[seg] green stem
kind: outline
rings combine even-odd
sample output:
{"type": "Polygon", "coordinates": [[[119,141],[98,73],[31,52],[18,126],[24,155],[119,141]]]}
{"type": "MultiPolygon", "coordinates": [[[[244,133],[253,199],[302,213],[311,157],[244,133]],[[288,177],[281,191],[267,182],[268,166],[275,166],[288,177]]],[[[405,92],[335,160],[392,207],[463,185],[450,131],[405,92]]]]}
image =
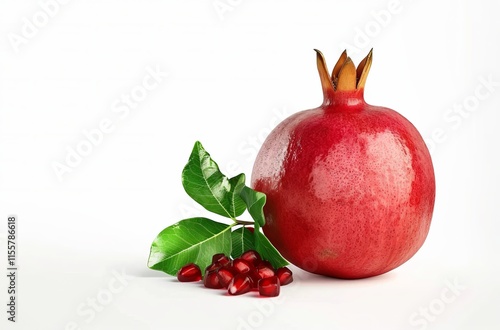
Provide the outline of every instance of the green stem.
{"type": "Polygon", "coordinates": [[[243,221],[245,220],[232,219],[237,223],[235,224],[246,225],[254,225],[254,222],[252,221],[243,221]]]}

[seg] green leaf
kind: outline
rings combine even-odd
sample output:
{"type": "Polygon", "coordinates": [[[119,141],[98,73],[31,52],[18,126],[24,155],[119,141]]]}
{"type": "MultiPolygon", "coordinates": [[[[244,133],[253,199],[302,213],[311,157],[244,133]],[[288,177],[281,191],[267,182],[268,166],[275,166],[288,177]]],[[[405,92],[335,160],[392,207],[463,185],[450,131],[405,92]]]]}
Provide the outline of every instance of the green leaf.
{"type": "Polygon", "coordinates": [[[254,240],[254,235],[247,227],[242,227],[235,230],[231,232],[232,248],[232,255],[233,259],[240,257],[242,254],[244,252],[251,249],[255,249],[254,240]]]}
{"type": "Polygon", "coordinates": [[[181,267],[189,263],[196,263],[203,270],[211,263],[211,259],[214,254],[219,253],[231,254],[231,230],[232,226],[225,224],[216,222],[206,218],[198,217],[183,220],[167,228],[160,232],[152,244],[148,262],[148,268],[162,271],[171,275],[175,275],[181,267]]]}
{"type": "Polygon", "coordinates": [[[226,217],[234,219],[245,211],[246,207],[245,204],[239,195],[242,188],[244,187],[245,177],[243,173],[229,179],[221,173],[216,162],[212,160],[209,154],[198,140],[195,144],[187,164],[184,168],[182,174],[182,183],[187,194],[206,209],[210,211],[226,217]]]}
{"type": "Polygon", "coordinates": [[[244,186],[240,193],[241,198],[245,203],[250,214],[256,223],[261,227],[265,225],[265,218],[263,208],[266,202],[266,196],[264,193],[256,191],[251,188],[244,186]]]}
{"type": "Polygon", "coordinates": [[[268,260],[272,264],[274,268],[278,268],[283,267],[289,264],[287,260],[282,257],[281,255],[267,238],[265,235],[255,229],[254,236],[256,233],[257,237],[258,246],[257,244],[256,249],[264,260],[268,260]]]}
{"type": "Polygon", "coordinates": [[[232,188],[229,194],[230,202],[230,213],[233,215],[233,219],[242,214],[246,210],[246,206],[240,195],[241,190],[245,187],[245,178],[246,180],[245,174],[242,173],[230,179],[229,180],[230,184],[232,188]]]}

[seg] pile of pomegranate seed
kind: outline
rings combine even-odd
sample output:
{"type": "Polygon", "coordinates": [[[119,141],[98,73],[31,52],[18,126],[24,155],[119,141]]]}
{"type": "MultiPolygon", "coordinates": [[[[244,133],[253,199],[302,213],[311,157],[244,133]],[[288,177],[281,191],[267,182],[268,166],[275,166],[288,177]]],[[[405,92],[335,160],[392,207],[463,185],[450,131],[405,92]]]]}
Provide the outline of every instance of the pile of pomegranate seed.
{"type": "Polygon", "coordinates": [[[216,289],[226,289],[230,295],[240,295],[252,291],[258,291],[261,296],[274,297],[279,295],[280,291],[280,286],[286,285],[292,282],[293,278],[291,270],[285,267],[274,269],[270,262],[263,260],[257,251],[249,250],[242,254],[239,258],[232,260],[222,253],[213,255],[211,264],[205,269],[205,273],[203,277],[199,266],[193,263],[188,264],[184,266],[178,271],[177,276],[178,280],[182,282],[193,282],[203,280],[204,287],[216,289]]]}

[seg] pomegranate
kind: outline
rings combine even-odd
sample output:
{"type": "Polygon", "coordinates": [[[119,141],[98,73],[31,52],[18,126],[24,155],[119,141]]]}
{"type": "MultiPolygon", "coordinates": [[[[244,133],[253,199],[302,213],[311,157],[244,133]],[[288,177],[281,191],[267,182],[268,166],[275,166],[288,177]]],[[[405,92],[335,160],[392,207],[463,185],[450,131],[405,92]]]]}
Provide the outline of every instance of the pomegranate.
{"type": "Polygon", "coordinates": [[[344,50],[330,76],[322,52],[316,51],[318,69],[325,99],[320,107],[296,113],[283,121],[268,136],[257,155],[252,174],[252,187],[268,195],[264,211],[267,224],[262,228],[267,237],[288,261],[307,271],[332,277],[354,279],[379,275],[398,267],[412,257],[422,245],[429,231],[435,198],[435,178],[430,154],[419,132],[406,118],[392,109],[366,104],[363,95],[366,80],[372,61],[372,50],[356,68],[344,50]]]}

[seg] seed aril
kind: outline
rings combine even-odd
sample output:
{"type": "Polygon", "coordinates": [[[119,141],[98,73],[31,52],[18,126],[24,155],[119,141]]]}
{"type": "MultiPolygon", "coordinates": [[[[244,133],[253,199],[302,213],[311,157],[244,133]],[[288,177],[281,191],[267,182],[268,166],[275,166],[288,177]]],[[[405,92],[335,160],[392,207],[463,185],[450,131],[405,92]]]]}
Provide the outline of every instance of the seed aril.
{"type": "Polygon", "coordinates": [[[293,275],[292,271],[289,268],[285,267],[281,267],[283,268],[278,268],[276,271],[276,276],[278,277],[281,286],[287,285],[293,281],[293,275]]]}
{"type": "Polygon", "coordinates": [[[254,250],[247,250],[240,257],[233,260],[221,252],[212,256],[212,263],[205,268],[205,272],[202,278],[201,271],[198,265],[191,263],[184,265],[177,273],[177,277],[180,282],[190,282],[203,280],[203,285],[208,288],[215,289],[227,289],[229,295],[240,295],[252,291],[258,291],[261,296],[272,297],[279,295],[281,285],[290,284],[293,280],[292,271],[286,267],[275,269],[269,261],[262,259],[258,252],[254,250]]]}
{"type": "Polygon", "coordinates": [[[229,284],[228,289],[228,293],[231,295],[240,295],[246,293],[250,291],[252,287],[252,281],[250,277],[244,274],[236,274],[229,284]]]}
{"type": "Polygon", "coordinates": [[[252,281],[252,290],[258,291],[258,283],[261,278],[257,269],[254,268],[250,270],[251,271],[245,274],[250,277],[252,281]]]}
{"type": "Polygon", "coordinates": [[[262,259],[260,255],[257,251],[253,250],[247,250],[247,251],[243,253],[240,257],[242,259],[247,261],[255,266],[261,261],[262,261],[262,259]]]}
{"type": "Polygon", "coordinates": [[[250,271],[253,267],[253,265],[249,262],[243,259],[239,258],[233,260],[233,267],[238,273],[242,273],[241,274],[250,272],[250,271]]]}
{"type": "Polygon", "coordinates": [[[228,257],[223,253],[219,253],[212,256],[212,264],[220,265],[221,266],[225,266],[231,262],[230,258],[228,257]]]}
{"type": "Polygon", "coordinates": [[[220,281],[218,275],[218,270],[211,270],[207,272],[206,271],[203,281],[205,287],[213,289],[218,289],[223,288],[223,286],[220,281]]]}
{"type": "Polygon", "coordinates": [[[257,266],[256,270],[260,279],[266,278],[270,277],[275,276],[275,271],[272,266],[270,266],[264,263],[262,263],[257,266]]]}
{"type": "Polygon", "coordinates": [[[227,288],[229,284],[234,277],[236,272],[232,267],[228,266],[224,266],[217,270],[217,273],[219,281],[222,286],[222,287],[227,288]]]}
{"type": "Polygon", "coordinates": [[[211,264],[205,268],[205,273],[210,271],[217,270],[222,267],[220,265],[216,263],[213,263],[211,264]]]}
{"type": "Polygon", "coordinates": [[[193,282],[200,281],[202,278],[201,271],[198,265],[197,265],[193,263],[189,263],[181,268],[178,272],[177,275],[177,279],[181,282],[193,282]]]}
{"type": "Polygon", "coordinates": [[[272,276],[272,277],[261,279],[258,284],[259,293],[261,296],[272,297],[278,296],[280,292],[280,284],[279,280],[277,276],[272,276]]]}

